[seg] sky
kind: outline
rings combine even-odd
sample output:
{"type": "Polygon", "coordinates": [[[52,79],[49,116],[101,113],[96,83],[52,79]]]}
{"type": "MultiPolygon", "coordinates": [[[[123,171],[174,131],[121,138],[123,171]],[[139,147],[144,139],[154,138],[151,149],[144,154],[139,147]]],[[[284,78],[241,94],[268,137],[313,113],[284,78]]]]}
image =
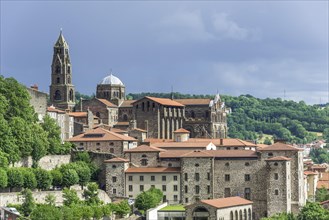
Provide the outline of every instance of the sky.
{"type": "Polygon", "coordinates": [[[1,0],[0,65],[0,74],[6,77],[13,77],[26,86],[37,84],[42,92],[49,92],[53,46],[58,37],[61,28],[70,48],[70,56],[72,65],[73,83],[78,92],[89,95],[95,93],[97,84],[111,72],[125,84],[127,93],[152,92],[171,92],[172,87],[175,92],[190,94],[222,94],[236,96],[243,94],[249,94],[259,98],[280,98],[298,101],[302,100],[309,104],[327,103],[329,98],[328,23],[329,1],[173,1],[7,1],[1,0]]]}

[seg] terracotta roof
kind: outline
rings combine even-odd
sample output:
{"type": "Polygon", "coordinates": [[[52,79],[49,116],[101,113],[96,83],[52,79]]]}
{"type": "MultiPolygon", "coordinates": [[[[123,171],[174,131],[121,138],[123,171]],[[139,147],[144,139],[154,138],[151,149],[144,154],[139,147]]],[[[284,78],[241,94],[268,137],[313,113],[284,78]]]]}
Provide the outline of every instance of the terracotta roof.
{"type": "Polygon", "coordinates": [[[124,100],[120,106],[121,107],[133,107],[132,103],[136,101],[137,100],[124,100]]]}
{"type": "Polygon", "coordinates": [[[318,181],[317,185],[317,189],[324,188],[325,188],[329,190],[329,181],[318,181]]]}
{"type": "Polygon", "coordinates": [[[125,162],[129,162],[129,160],[122,158],[116,157],[118,158],[114,158],[107,160],[105,160],[104,163],[112,163],[125,162]]]}
{"type": "Polygon", "coordinates": [[[133,130],[143,132],[147,132],[147,131],[139,128],[135,128],[131,130],[133,130]]]}
{"type": "Polygon", "coordinates": [[[117,122],[116,125],[124,125],[129,126],[129,122],[117,122]]]}
{"type": "Polygon", "coordinates": [[[133,153],[148,152],[161,152],[165,151],[165,150],[152,146],[145,145],[142,145],[138,146],[138,147],[123,151],[126,153],[133,153]]]}
{"type": "MultiPolygon", "coordinates": [[[[204,150],[200,152],[204,152],[211,157],[220,158],[257,158],[257,154],[255,151],[249,150],[204,150]]],[[[161,152],[159,156],[161,158],[177,158],[186,157],[187,154],[195,151],[187,150],[169,150],[165,152],[161,152]]]]}
{"type": "Polygon", "coordinates": [[[257,147],[260,148],[264,148],[269,146],[270,145],[262,144],[257,144],[257,147]]]}
{"type": "Polygon", "coordinates": [[[261,149],[257,149],[260,151],[303,151],[303,149],[300,149],[287,144],[282,143],[278,142],[272,145],[267,146],[269,147],[265,147],[261,149]]]}
{"type": "Polygon", "coordinates": [[[310,171],[304,171],[304,174],[307,175],[317,175],[318,173],[310,171]]]}
{"type": "Polygon", "coordinates": [[[147,142],[151,144],[155,143],[159,143],[168,142],[166,143],[170,142],[174,142],[173,139],[165,139],[151,138],[147,138],[143,141],[146,142],[147,142]]]}
{"type": "Polygon", "coordinates": [[[96,99],[101,102],[107,106],[112,107],[118,107],[109,101],[105,99],[101,99],[97,98],[96,99]]]}
{"type": "Polygon", "coordinates": [[[253,204],[253,202],[237,196],[235,197],[230,197],[217,199],[207,200],[201,200],[202,203],[207,204],[214,207],[219,209],[224,208],[238,206],[244,205],[248,205],[253,204]]]}
{"type": "Polygon", "coordinates": [[[79,118],[80,117],[87,117],[87,112],[70,112],[69,115],[73,117],[79,118]]]}
{"type": "Polygon", "coordinates": [[[320,176],[322,177],[318,180],[324,181],[328,181],[329,183],[329,173],[327,172],[323,172],[323,174],[322,172],[320,176]]]}
{"type": "Polygon", "coordinates": [[[329,200],[327,200],[319,203],[322,205],[327,204],[329,204],[329,200]]]}
{"type": "Polygon", "coordinates": [[[185,141],[187,142],[166,142],[156,143],[152,143],[153,146],[161,148],[205,148],[212,142],[189,142],[185,141]]]}
{"type": "Polygon", "coordinates": [[[182,155],[181,157],[183,158],[187,158],[194,157],[192,158],[199,157],[205,157],[210,158],[214,157],[214,156],[210,154],[206,151],[194,150],[196,151],[191,151],[182,155]]]}
{"type": "Polygon", "coordinates": [[[292,158],[288,158],[283,156],[279,156],[275,157],[272,157],[268,159],[265,160],[267,161],[290,161],[291,159],[292,158]]]}
{"type": "Polygon", "coordinates": [[[61,110],[60,110],[54,107],[55,106],[49,106],[51,107],[47,107],[47,111],[50,112],[55,112],[64,114],[66,112],[61,110]]]}
{"type": "Polygon", "coordinates": [[[180,103],[170,99],[166,98],[159,98],[146,96],[132,103],[135,103],[143,99],[148,99],[165,106],[171,106],[184,107],[184,105],[180,103]]]}
{"type": "Polygon", "coordinates": [[[127,173],[176,173],[180,172],[180,168],[176,167],[130,167],[124,172],[127,173]]]}
{"type": "Polygon", "coordinates": [[[189,133],[191,132],[183,128],[181,128],[176,130],[175,129],[174,133],[189,133]]]}
{"type": "Polygon", "coordinates": [[[94,141],[137,141],[136,139],[131,137],[120,134],[101,128],[98,128],[90,130],[82,134],[80,134],[69,139],[68,141],[75,142],[94,141]]]}
{"type": "Polygon", "coordinates": [[[184,105],[205,105],[209,106],[211,100],[209,99],[173,99],[176,101],[184,105]]]}
{"type": "Polygon", "coordinates": [[[191,138],[186,142],[200,142],[211,141],[214,145],[218,146],[231,147],[237,146],[235,147],[255,147],[258,145],[249,142],[238,139],[229,138],[219,139],[200,138],[191,138]],[[221,143],[222,141],[222,145],[221,143]]]}
{"type": "Polygon", "coordinates": [[[110,128],[110,131],[117,133],[120,133],[118,134],[123,133],[127,133],[129,132],[121,129],[115,128],[110,128]]]}

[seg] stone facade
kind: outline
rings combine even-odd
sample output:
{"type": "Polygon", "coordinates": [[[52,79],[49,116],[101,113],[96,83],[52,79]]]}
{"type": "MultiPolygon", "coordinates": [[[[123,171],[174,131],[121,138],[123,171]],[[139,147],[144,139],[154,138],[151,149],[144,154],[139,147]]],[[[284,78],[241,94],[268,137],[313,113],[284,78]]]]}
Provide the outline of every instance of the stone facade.
{"type": "Polygon", "coordinates": [[[30,103],[33,107],[35,112],[37,113],[39,121],[42,121],[46,114],[47,106],[47,96],[49,96],[45,93],[40,91],[38,91],[38,87],[35,85],[33,86],[30,87],[32,88],[27,88],[27,90],[30,95],[31,99],[30,98],[30,103]]]}
{"type": "Polygon", "coordinates": [[[74,120],[73,116],[70,115],[69,112],[64,111],[57,109],[53,106],[47,108],[47,114],[56,121],[57,125],[60,127],[61,131],[61,141],[63,142],[67,140],[72,137],[73,137],[74,131],[74,120]]]}
{"type": "Polygon", "coordinates": [[[49,91],[50,96],[50,100],[51,104],[58,108],[65,110],[68,109],[73,110],[75,106],[75,88],[72,82],[72,66],[70,60],[69,51],[69,47],[63,36],[61,31],[58,39],[54,46],[54,50],[52,63],[51,68],[51,78],[50,93],[49,91]]]}
{"type": "MultiPolygon", "coordinates": [[[[125,153],[125,159],[132,163],[121,175],[125,175],[126,182],[125,197],[131,196],[135,197],[140,191],[141,182],[138,180],[139,176],[146,176],[143,178],[152,178],[149,176],[157,176],[156,178],[166,175],[168,179],[171,174],[162,171],[155,174],[149,174],[148,169],[179,169],[178,175],[180,179],[178,198],[183,204],[190,204],[200,200],[222,198],[234,196],[238,196],[253,201],[253,208],[252,219],[258,219],[281,212],[299,212],[295,210],[305,205],[304,186],[303,161],[299,159],[302,154],[300,150],[289,145],[279,143],[257,150],[196,150],[192,151],[186,150],[178,150],[172,149],[158,152],[159,156],[155,153],[148,152],[147,148],[141,146],[134,149],[135,153],[125,153]],[[150,159],[147,165],[140,163],[144,153],[147,159],[153,157],[154,160],[150,159]],[[134,175],[133,180],[128,184],[127,180],[127,175],[134,175]],[[127,190],[128,185],[130,185],[131,191],[127,190]]],[[[144,191],[153,185],[161,190],[162,185],[158,184],[152,184],[144,180],[144,191]]],[[[239,209],[237,214],[241,215],[239,209]]],[[[105,180],[111,182],[111,179],[105,180]]]]}

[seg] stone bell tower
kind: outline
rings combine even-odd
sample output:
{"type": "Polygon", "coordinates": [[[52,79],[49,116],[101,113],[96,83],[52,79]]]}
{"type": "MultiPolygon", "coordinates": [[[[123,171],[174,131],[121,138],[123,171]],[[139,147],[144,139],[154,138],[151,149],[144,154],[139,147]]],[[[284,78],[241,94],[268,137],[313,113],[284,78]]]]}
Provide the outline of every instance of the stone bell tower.
{"type": "Polygon", "coordinates": [[[51,68],[51,75],[50,96],[50,100],[51,104],[58,108],[65,110],[68,109],[73,110],[75,103],[75,88],[72,82],[72,70],[69,53],[69,47],[67,43],[64,38],[61,30],[57,41],[54,46],[53,58],[51,68]]]}

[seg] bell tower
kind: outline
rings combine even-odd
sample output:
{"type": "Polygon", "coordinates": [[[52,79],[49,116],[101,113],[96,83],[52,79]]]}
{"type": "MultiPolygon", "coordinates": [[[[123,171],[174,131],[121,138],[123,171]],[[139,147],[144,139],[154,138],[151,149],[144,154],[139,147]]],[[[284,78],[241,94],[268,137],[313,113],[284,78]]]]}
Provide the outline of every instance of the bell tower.
{"type": "Polygon", "coordinates": [[[58,108],[65,110],[68,109],[73,110],[75,103],[75,88],[72,82],[72,70],[69,53],[69,47],[67,43],[64,38],[61,29],[58,39],[54,45],[53,58],[51,68],[51,75],[50,96],[50,100],[51,104],[58,108]]]}

